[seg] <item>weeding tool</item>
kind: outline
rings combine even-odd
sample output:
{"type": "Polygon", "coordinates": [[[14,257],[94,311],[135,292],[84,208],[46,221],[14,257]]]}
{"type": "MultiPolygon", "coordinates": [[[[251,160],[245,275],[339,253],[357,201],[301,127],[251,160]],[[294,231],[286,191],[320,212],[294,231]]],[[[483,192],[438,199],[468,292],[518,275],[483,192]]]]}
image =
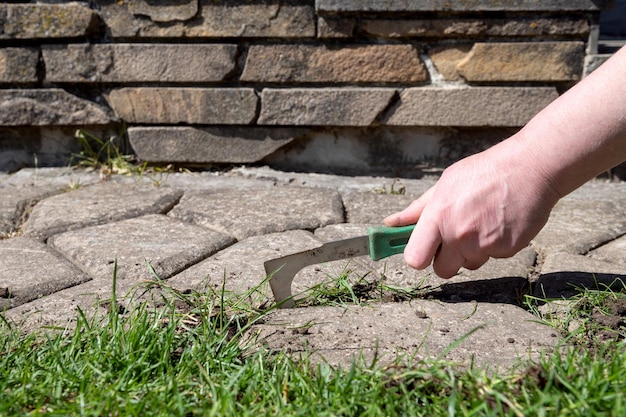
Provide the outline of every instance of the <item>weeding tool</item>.
{"type": "Polygon", "coordinates": [[[297,272],[307,266],[327,262],[367,255],[375,261],[403,252],[415,225],[399,227],[387,227],[381,226],[367,228],[367,235],[325,243],[319,247],[266,261],[264,265],[266,273],[270,277],[269,283],[276,302],[280,308],[291,308],[295,306],[291,290],[292,282],[297,272]]]}

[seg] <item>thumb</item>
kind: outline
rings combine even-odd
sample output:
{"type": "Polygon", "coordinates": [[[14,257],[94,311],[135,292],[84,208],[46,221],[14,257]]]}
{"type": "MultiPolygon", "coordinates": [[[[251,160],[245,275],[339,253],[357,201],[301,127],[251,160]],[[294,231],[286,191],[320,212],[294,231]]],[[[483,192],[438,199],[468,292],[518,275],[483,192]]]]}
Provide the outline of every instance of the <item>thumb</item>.
{"type": "Polygon", "coordinates": [[[433,186],[403,210],[386,217],[382,222],[387,226],[402,226],[416,224],[421,216],[424,209],[431,200],[436,186],[433,186]]]}

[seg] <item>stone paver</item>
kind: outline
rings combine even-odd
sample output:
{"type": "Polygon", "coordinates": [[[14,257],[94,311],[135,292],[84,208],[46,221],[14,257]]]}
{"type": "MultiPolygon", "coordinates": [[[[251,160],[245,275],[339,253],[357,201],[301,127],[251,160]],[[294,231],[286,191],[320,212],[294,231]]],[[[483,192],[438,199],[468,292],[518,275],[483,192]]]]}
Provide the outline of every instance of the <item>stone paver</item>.
{"type": "Polygon", "coordinates": [[[626,233],[626,194],[623,188],[620,190],[610,184],[605,184],[604,192],[598,189],[598,184],[592,184],[559,201],[552,212],[546,225],[533,240],[534,247],[543,254],[565,252],[575,254],[584,254],[591,249],[610,241],[626,233]]]}
{"type": "Polygon", "coordinates": [[[239,240],[249,236],[298,229],[314,229],[329,224],[343,222],[343,208],[340,196],[336,191],[290,187],[277,187],[273,189],[249,190],[232,190],[216,192],[203,192],[185,194],[178,205],[169,213],[173,217],[235,236],[239,240]]]}
{"type": "Polygon", "coordinates": [[[14,238],[0,241],[0,308],[14,307],[44,296],[54,293],[63,289],[89,281],[91,278],[49,247],[35,240],[23,237],[14,238]]]}
{"type": "Polygon", "coordinates": [[[3,89],[0,93],[0,126],[25,126],[106,125],[118,120],[111,114],[109,109],[94,102],[77,97],[64,90],[54,88],[50,89],[3,89]]]}
{"type": "Polygon", "coordinates": [[[49,241],[50,245],[81,267],[94,279],[107,280],[113,276],[116,261],[118,279],[136,282],[154,279],[147,266],[147,262],[151,265],[158,277],[164,279],[192,265],[229,245],[234,241],[233,237],[184,223],[163,215],[154,214],[64,233],[52,237],[49,241]]]}
{"type": "Polygon", "coordinates": [[[613,262],[621,264],[626,266],[626,236],[622,236],[622,237],[606,244],[590,252],[589,255],[592,258],[601,260],[609,262],[613,262]]]}
{"type": "MultiPolygon", "coordinates": [[[[223,172],[153,173],[138,177],[115,176],[104,182],[97,172],[40,169],[0,175],[0,305],[6,318],[28,331],[47,326],[73,326],[78,307],[89,316],[106,313],[112,293],[114,263],[118,263],[116,295],[122,305],[162,294],[147,264],[171,288],[219,294],[223,290],[244,295],[255,305],[270,305],[272,300],[263,265],[266,260],[320,246],[323,242],[363,235],[369,225],[380,225],[386,215],[402,209],[435,183],[435,177],[414,180],[377,177],[345,177],[323,174],[280,172],[264,167],[242,167],[223,172]]],[[[591,182],[560,201],[547,224],[531,245],[510,259],[492,259],[476,271],[463,270],[449,281],[437,278],[430,268],[418,272],[406,266],[400,254],[375,262],[367,256],[305,267],[294,277],[293,292],[303,298],[311,288],[348,273],[348,282],[379,290],[375,299],[358,305],[322,306],[273,311],[249,330],[248,341],[272,350],[284,350],[297,357],[306,352],[313,353],[312,359],[346,367],[360,355],[367,362],[391,363],[397,355],[414,360],[443,356],[461,366],[509,367],[555,349],[561,339],[533,315],[518,306],[526,294],[565,300],[557,309],[568,309],[570,298],[584,288],[623,287],[626,277],[626,183],[591,182]],[[406,291],[420,294],[420,298],[407,300],[406,291]],[[448,351],[448,347],[467,335],[467,339],[448,351]]]]}
{"type": "Polygon", "coordinates": [[[391,364],[398,354],[414,361],[440,357],[467,366],[471,357],[477,367],[503,368],[511,366],[521,357],[537,359],[541,353],[550,353],[553,349],[557,338],[554,330],[547,326],[539,326],[535,323],[536,317],[518,307],[502,304],[492,304],[462,303],[448,304],[425,300],[417,300],[411,302],[374,304],[362,306],[336,307],[322,307],[289,311],[283,310],[272,313],[264,322],[251,328],[249,337],[270,350],[287,351],[296,356],[308,353],[313,354],[313,362],[325,361],[335,366],[348,366],[352,360],[362,358],[368,365],[376,358],[378,364],[391,364]],[[469,334],[459,346],[446,352],[453,343],[469,334]]]}
{"type": "Polygon", "coordinates": [[[14,174],[0,176],[0,212],[0,234],[9,233],[21,226],[21,220],[28,215],[28,211],[39,201],[45,198],[62,192],[80,184],[87,185],[96,182],[98,178],[96,174],[81,172],[77,173],[67,169],[48,169],[41,171],[26,169],[14,174]]]}
{"type": "Polygon", "coordinates": [[[163,213],[173,207],[181,196],[183,192],[167,188],[124,185],[113,183],[102,183],[96,185],[79,189],[75,191],[53,196],[41,202],[35,206],[25,226],[24,235],[45,239],[61,232],[138,216],[150,213],[163,213]]]}

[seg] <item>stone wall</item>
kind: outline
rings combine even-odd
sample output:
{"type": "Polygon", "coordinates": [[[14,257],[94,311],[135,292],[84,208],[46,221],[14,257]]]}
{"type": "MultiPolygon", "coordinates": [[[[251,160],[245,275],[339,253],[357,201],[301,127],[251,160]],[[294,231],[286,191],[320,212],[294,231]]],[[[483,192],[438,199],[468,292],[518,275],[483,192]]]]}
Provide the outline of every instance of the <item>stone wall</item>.
{"type": "Polygon", "coordinates": [[[509,136],[604,58],[597,56],[598,21],[603,5],[598,0],[502,1],[401,0],[395,1],[353,0],[94,0],[87,2],[5,2],[0,5],[0,170],[13,170],[26,165],[55,165],[67,163],[68,155],[77,148],[72,132],[79,127],[99,135],[125,134],[135,155],[144,162],[196,165],[261,163],[290,169],[413,176],[440,167],[509,136]]]}

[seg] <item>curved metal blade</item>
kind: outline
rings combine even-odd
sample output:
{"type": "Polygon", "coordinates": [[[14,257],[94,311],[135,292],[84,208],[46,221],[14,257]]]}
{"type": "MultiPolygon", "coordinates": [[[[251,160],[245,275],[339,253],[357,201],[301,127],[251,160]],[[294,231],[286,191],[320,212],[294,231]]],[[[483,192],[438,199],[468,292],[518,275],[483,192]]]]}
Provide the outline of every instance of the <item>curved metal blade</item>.
{"type": "Polygon", "coordinates": [[[280,308],[291,308],[296,305],[292,297],[291,285],[296,273],[306,266],[365,255],[369,255],[369,236],[368,235],[326,243],[317,248],[297,253],[266,261],[264,265],[267,276],[272,275],[269,282],[274,297],[280,308]]]}

